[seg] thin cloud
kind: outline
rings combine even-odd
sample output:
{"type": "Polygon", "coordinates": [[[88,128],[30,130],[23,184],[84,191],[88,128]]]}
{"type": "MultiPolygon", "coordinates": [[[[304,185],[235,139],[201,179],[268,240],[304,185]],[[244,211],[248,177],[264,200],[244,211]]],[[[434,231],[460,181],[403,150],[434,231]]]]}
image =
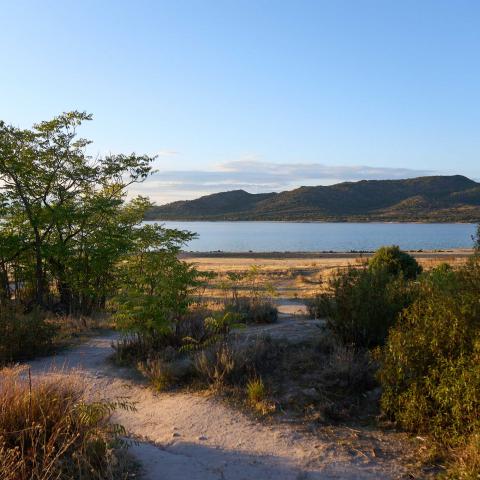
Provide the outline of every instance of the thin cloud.
{"type": "Polygon", "coordinates": [[[180,154],[180,152],[173,150],[161,150],[155,153],[157,154],[154,154],[158,157],[171,157],[176,156],[180,154]]]}

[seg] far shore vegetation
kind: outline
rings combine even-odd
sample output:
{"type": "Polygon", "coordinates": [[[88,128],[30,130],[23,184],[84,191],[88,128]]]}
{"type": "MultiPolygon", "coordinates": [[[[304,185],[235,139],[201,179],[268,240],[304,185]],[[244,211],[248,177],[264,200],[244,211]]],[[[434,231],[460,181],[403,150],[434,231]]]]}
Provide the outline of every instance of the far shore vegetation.
{"type": "MultiPolygon", "coordinates": [[[[29,369],[16,363],[51,352],[70,336],[99,326],[118,329],[123,334],[112,352],[116,363],[138,369],[156,390],[205,389],[260,419],[289,415],[298,422],[332,426],[342,424],[396,428],[425,440],[426,449],[418,457],[418,468],[442,478],[478,480],[480,470],[480,228],[474,241],[474,252],[460,261],[428,265],[395,246],[382,247],[373,255],[332,269],[316,283],[298,271],[298,283],[308,289],[308,316],[317,320],[316,334],[293,343],[261,332],[282,321],[275,300],[284,283],[257,264],[241,270],[209,271],[179,255],[183,247],[196,234],[142,223],[152,204],[143,196],[127,200],[127,188],[150,176],[153,157],[133,154],[90,158],[86,152],[90,141],[79,137],[76,130],[92,116],[76,110],[23,130],[0,121],[0,366],[0,478],[7,480],[50,479],[100,480],[128,478],[132,467],[125,459],[124,429],[110,420],[117,408],[132,409],[125,402],[94,402],[85,400],[84,387],[78,380],[55,382],[42,378],[32,382],[29,369]]],[[[306,298],[291,290],[292,301],[306,298]]]]}

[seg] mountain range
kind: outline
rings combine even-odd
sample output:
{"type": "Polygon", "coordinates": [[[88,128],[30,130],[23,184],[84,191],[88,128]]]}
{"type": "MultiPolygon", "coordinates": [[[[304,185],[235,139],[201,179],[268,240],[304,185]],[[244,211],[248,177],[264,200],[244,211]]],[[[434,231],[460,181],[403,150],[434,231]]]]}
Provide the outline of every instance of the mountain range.
{"type": "Polygon", "coordinates": [[[327,186],[303,186],[290,191],[254,194],[241,190],[236,190],[212,194],[188,201],[178,201],[160,206],[154,206],[146,215],[146,220],[231,220],[310,221],[350,221],[367,222],[371,221],[426,222],[480,222],[480,184],[464,176],[453,176],[429,176],[398,180],[364,180],[356,182],[345,182],[327,186]]]}

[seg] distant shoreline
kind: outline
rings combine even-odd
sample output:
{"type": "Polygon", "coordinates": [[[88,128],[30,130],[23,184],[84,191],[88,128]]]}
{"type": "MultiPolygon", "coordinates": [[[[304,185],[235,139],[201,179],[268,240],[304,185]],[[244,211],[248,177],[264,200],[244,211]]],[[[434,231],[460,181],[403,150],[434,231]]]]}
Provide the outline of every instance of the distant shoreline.
{"type": "MultiPolygon", "coordinates": [[[[373,255],[374,251],[362,251],[340,252],[329,251],[323,252],[253,252],[236,252],[215,251],[211,252],[181,252],[179,256],[183,259],[202,258],[238,258],[267,259],[286,259],[290,258],[294,259],[317,258],[357,258],[360,256],[368,257],[373,255]]],[[[436,250],[413,250],[408,252],[418,258],[436,258],[467,257],[473,254],[473,249],[469,248],[454,248],[456,249],[436,250]]]]}
{"type": "Polygon", "coordinates": [[[275,223],[314,224],[383,224],[387,225],[392,224],[407,224],[443,225],[447,224],[456,225],[476,225],[480,223],[480,219],[477,221],[430,221],[426,220],[418,221],[398,221],[360,220],[267,220],[253,219],[249,220],[221,219],[143,219],[144,222],[160,223],[169,222],[202,223],[275,223]]]}

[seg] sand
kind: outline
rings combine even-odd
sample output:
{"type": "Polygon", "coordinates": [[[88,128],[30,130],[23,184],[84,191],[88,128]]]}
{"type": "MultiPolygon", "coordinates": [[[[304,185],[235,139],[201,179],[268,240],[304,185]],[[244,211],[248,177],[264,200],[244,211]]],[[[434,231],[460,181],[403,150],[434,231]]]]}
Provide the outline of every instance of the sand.
{"type": "MultiPolygon", "coordinates": [[[[33,375],[48,375],[52,367],[61,367],[61,375],[77,374],[88,385],[89,398],[112,400],[123,399],[135,403],[136,412],[118,411],[113,420],[124,425],[130,438],[138,441],[129,450],[140,463],[144,480],[222,480],[377,479],[403,478],[409,472],[401,458],[405,451],[405,446],[398,442],[394,434],[333,427],[329,429],[310,432],[298,425],[282,422],[267,423],[246,415],[212,396],[199,393],[156,393],[130,370],[116,367],[107,359],[112,354],[111,343],[118,337],[116,332],[93,338],[56,356],[37,360],[31,363],[33,375]]],[[[278,326],[291,337],[292,323],[297,320],[284,318],[278,326]]],[[[305,320],[301,320],[298,326],[303,330],[305,320]]],[[[306,328],[315,329],[315,324],[306,328]]]]}

